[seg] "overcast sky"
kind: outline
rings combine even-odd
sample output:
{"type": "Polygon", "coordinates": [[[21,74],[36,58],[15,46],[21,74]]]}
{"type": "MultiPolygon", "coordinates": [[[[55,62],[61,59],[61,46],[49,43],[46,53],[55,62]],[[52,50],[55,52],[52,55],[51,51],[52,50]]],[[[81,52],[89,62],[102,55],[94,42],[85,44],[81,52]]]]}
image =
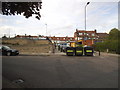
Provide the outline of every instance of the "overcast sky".
{"type": "MultiPolygon", "coordinates": [[[[20,35],[26,35],[24,34],[31,35],[46,35],[46,29],[47,31],[47,35],[56,36],[71,36],[73,37],[76,30],[76,29],[81,30],[85,30],[85,10],[85,6],[87,2],[81,2],[81,0],[42,0],[41,19],[39,20],[37,20],[34,16],[27,19],[24,17],[19,15],[13,16],[6,16],[0,15],[0,36],[3,36],[5,33],[8,37],[10,33],[11,36],[20,35]],[[47,30],[46,27],[46,23],[47,25],[47,30]]],[[[92,30],[96,29],[98,33],[99,32],[107,32],[107,33],[113,28],[118,28],[118,2],[116,2],[120,0],[115,0],[115,2],[108,2],[110,0],[107,0],[107,2],[93,2],[91,0],[90,4],[87,7],[87,28],[86,30],[92,30]]]]}

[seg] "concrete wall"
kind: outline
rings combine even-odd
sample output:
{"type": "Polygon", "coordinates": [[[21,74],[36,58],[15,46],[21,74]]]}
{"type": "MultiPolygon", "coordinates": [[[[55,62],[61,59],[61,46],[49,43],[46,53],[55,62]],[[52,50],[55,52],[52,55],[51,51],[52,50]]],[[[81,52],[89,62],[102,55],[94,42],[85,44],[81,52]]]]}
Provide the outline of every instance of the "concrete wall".
{"type": "Polygon", "coordinates": [[[51,42],[50,42],[47,40],[36,40],[22,39],[3,39],[2,41],[3,45],[6,45],[11,47],[11,48],[19,50],[20,54],[34,54],[37,53],[35,54],[44,53],[50,53],[52,50],[52,46],[51,42]]]}
{"type": "Polygon", "coordinates": [[[28,44],[34,45],[38,45],[45,44],[49,44],[51,43],[47,40],[37,40],[23,39],[2,39],[2,43],[5,44],[19,45],[30,45],[28,44]]]}
{"type": "Polygon", "coordinates": [[[47,53],[51,52],[52,48],[51,49],[51,45],[47,45],[37,46],[36,45],[34,46],[26,45],[28,46],[25,45],[23,46],[9,46],[12,48],[19,50],[20,54],[36,54],[43,53],[47,53]]]}

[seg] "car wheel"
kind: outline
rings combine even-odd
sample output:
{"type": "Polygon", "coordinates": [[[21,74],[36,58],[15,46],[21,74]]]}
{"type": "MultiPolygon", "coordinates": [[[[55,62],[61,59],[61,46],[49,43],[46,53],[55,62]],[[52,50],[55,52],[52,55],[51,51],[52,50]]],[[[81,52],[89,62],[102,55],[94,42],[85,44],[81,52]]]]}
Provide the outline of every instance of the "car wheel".
{"type": "Polygon", "coordinates": [[[10,56],[11,54],[11,52],[7,52],[7,56],[10,56]]]}

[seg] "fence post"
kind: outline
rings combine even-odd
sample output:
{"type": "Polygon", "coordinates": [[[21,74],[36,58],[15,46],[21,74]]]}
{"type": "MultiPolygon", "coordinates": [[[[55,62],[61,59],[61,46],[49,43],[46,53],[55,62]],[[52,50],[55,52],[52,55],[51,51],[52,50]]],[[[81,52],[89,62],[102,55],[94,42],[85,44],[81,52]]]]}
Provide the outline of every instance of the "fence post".
{"type": "Polygon", "coordinates": [[[98,50],[99,54],[100,57],[100,50],[98,50]]]}

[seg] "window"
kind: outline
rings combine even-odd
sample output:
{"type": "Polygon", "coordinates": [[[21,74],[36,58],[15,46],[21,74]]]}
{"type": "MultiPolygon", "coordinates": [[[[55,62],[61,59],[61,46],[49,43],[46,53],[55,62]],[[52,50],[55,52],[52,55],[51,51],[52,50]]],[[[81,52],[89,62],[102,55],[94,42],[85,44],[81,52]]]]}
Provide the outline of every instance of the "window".
{"type": "Polygon", "coordinates": [[[79,37],[78,40],[81,40],[82,38],[83,37],[79,37]]]}
{"type": "Polygon", "coordinates": [[[89,38],[85,37],[84,36],[84,40],[87,40],[89,38]]]}
{"type": "Polygon", "coordinates": [[[86,33],[83,34],[86,35],[86,33]]]}
{"type": "Polygon", "coordinates": [[[82,38],[83,37],[79,38],[82,39],[82,38]]]}
{"type": "Polygon", "coordinates": [[[79,33],[79,35],[82,35],[84,33],[79,33]]]}
{"type": "Polygon", "coordinates": [[[77,40],[77,37],[74,39],[77,40]]]}
{"type": "Polygon", "coordinates": [[[95,36],[94,32],[92,35],[93,36],[95,36]]]}

